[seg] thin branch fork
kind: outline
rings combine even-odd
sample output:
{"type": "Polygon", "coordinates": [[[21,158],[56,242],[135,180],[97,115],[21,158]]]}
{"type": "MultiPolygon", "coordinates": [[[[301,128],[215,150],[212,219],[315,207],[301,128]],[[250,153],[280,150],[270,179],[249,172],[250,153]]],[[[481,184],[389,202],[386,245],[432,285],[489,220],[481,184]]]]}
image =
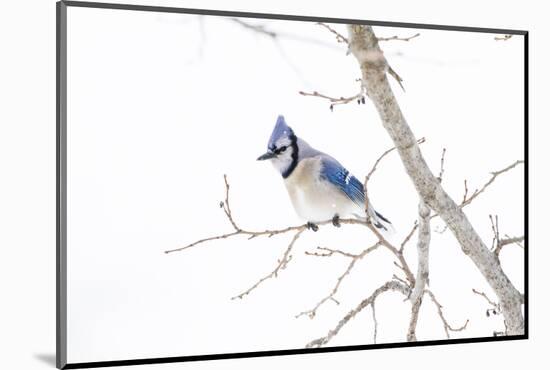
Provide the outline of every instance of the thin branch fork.
{"type": "Polygon", "coordinates": [[[469,204],[477,197],[486,190],[486,188],[490,185],[495,181],[497,177],[509,171],[519,165],[524,164],[524,160],[517,160],[517,161],[506,167],[500,170],[491,173],[491,178],[483,185],[481,189],[478,190],[476,189],[471,196],[467,197],[468,190],[466,180],[465,181],[465,192],[462,203],[458,206],[461,208],[469,204]]]}
{"type": "MultiPolygon", "coordinates": [[[[377,168],[378,165],[383,158],[387,155],[392,152],[396,149],[395,145],[394,147],[390,148],[380,155],[369,172],[366,177],[365,183],[367,183],[377,168]]],[[[423,137],[418,140],[417,139],[417,144],[422,144],[426,141],[425,137],[423,137]]]]}
{"type": "MultiPolygon", "coordinates": [[[[333,337],[337,335],[342,328],[361,311],[371,305],[373,312],[372,312],[374,324],[373,342],[376,343],[378,327],[378,322],[376,318],[375,305],[376,300],[382,293],[390,291],[395,291],[403,294],[406,298],[411,296],[412,292],[409,286],[401,281],[393,280],[384,284],[378,288],[368,297],[362,301],[353,309],[348,312],[338,323],[335,328],[330,330],[326,335],[320,338],[313,340],[306,344],[306,348],[318,348],[328,343],[333,337]]],[[[437,310],[445,331],[447,338],[450,338],[450,331],[457,332],[465,330],[469,322],[468,318],[461,327],[454,327],[450,325],[443,312],[443,307],[432,292],[425,288],[421,295],[428,294],[436,306],[437,310]]],[[[415,319],[415,324],[418,317],[419,305],[413,306],[413,310],[417,312],[411,320],[415,319]]]]}
{"type": "Polygon", "coordinates": [[[498,257],[503,247],[507,245],[514,244],[518,245],[519,247],[523,248],[522,242],[524,241],[525,237],[523,236],[520,236],[516,237],[507,237],[503,239],[499,239],[499,240],[495,249],[494,252],[498,257]]]}
{"type": "Polygon", "coordinates": [[[329,257],[335,254],[337,254],[355,259],[359,257],[359,254],[354,254],[337,249],[333,249],[325,247],[321,247],[319,246],[315,248],[318,251],[313,252],[305,251],[304,253],[307,255],[312,256],[325,257],[329,257]]]}
{"type": "Polygon", "coordinates": [[[317,97],[328,100],[331,103],[330,108],[332,112],[334,105],[348,104],[348,103],[356,101],[360,104],[365,104],[365,98],[363,89],[362,87],[360,92],[352,96],[348,97],[333,97],[322,94],[316,91],[310,92],[299,91],[298,93],[303,96],[317,97]]]}
{"type": "Polygon", "coordinates": [[[425,292],[429,295],[433,302],[435,304],[438,311],[438,315],[439,315],[444,327],[445,332],[448,339],[450,338],[449,331],[457,332],[465,330],[469,322],[469,319],[466,320],[464,324],[460,327],[456,328],[451,326],[448,322],[443,313],[442,309],[443,307],[436,298],[434,294],[429,290],[426,289],[425,292]]]}
{"type": "MultiPolygon", "coordinates": [[[[327,24],[320,22],[315,23],[325,28],[335,36],[338,43],[344,43],[348,44],[349,43],[348,38],[347,38],[335,30],[327,24]]],[[[420,36],[420,33],[417,33],[413,35],[408,37],[400,37],[396,35],[389,37],[377,37],[378,41],[403,41],[407,42],[411,40],[420,36]]]]}
{"type": "Polygon", "coordinates": [[[473,293],[482,297],[483,297],[492,308],[487,309],[486,312],[486,316],[489,317],[491,313],[492,312],[494,316],[501,313],[501,305],[491,300],[485,293],[472,288],[473,293]]]}
{"type": "Polygon", "coordinates": [[[339,33],[327,24],[326,23],[318,22],[316,24],[325,28],[329,31],[335,36],[338,43],[348,43],[348,39],[339,33]]]}
{"type": "Polygon", "coordinates": [[[276,38],[278,36],[276,32],[268,30],[265,26],[257,24],[252,24],[244,21],[238,18],[230,18],[230,20],[242,26],[243,27],[261,34],[263,34],[267,36],[272,38],[276,38]]]}
{"type": "Polygon", "coordinates": [[[441,157],[440,162],[440,170],[438,178],[439,182],[441,183],[443,178],[444,170],[444,161],[446,152],[446,148],[443,148],[441,157]]]}
{"type": "Polygon", "coordinates": [[[359,313],[368,306],[373,304],[378,297],[383,293],[389,291],[393,291],[401,293],[406,297],[410,294],[410,288],[407,286],[397,281],[392,280],[387,282],[378,288],[367,298],[360,303],[340,320],[334,329],[330,330],[326,336],[313,340],[306,345],[306,348],[318,348],[328,343],[334,336],[338,334],[341,329],[345,325],[359,313]]]}
{"type": "Polygon", "coordinates": [[[357,261],[361,259],[371,252],[377,249],[381,244],[380,240],[377,243],[370,247],[362,251],[360,254],[354,255],[342,252],[338,250],[331,250],[324,248],[325,250],[329,250],[331,256],[333,252],[334,253],[338,253],[351,258],[351,260],[343,274],[340,275],[335,285],[329,294],[319,301],[312,309],[304,311],[296,315],[295,317],[298,318],[301,316],[307,315],[312,319],[314,318],[319,307],[329,300],[333,299],[345,277],[350,273],[357,261]]]}
{"type": "Polygon", "coordinates": [[[377,37],[378,42],[383,41],[394,41],[392,40],[399,41],[403,41],[407,42],[411,40],[420,36],[420,33],[417,33],[413,35],[408,37],[401,37],[394,35],[396,36],[386,37],[377,37]]]}
{"type": "MultiPolygon", "coordinates": [[[[493,172],[491,172],[492,177],[486,182],[480,190],[476,189],[473,194],[469,197],[469,190],[467,184],[467,180],[464,180],[464,184],[465,190],[462,202],[458,206],[459,208],[463,208],[472,203],[472,201],[478,197],[482,193],[495,181],[497,177],[509,171],[514,168],[518,165],[523,163],[523,160],[519,160],[501,170],[493,172]]],[[[435,213],[429,218],[432,219],[436,217],[440,217],[439,213],[435,213]]],[[[416,225],[411,232],[412,234],[416,229],[416,225]]],[[[449,227],[446,224],[444,228],[445,230],[449,227]]]]}
{"type": "MultiPolygon", "coordinates": [[[[373,52],[371,51],[369,57],[374,60],[378,60],[382,61],[385,65],[388,73],[393,77],[400,86],[403,91],[405,91],[403,84],[403,80],[400,76],[387,62],[384,56],[382,51],[379,49],[373,52]]],[[[317,24],[325,28],[335,35],[338,43],[345,43],[349,45],[349,40],[328,25],[319,21],[317,24]]],[[[378,38],[377,41],[389,41],[393,40],[408,41],[421,35],[418,33],[406,38],[395,36],[390,37],[386,38],[378,38]]],[[[336,104],[346,104],[350,101],[343,102],[339,102],[343,100],[339,100],[338,102],[333,102],[336,104]]],[[[359,102],[365,104],[364,96],[359,102]]],[[[330,106],[331,112],[333,109],[333,105],[330,106]]],[[[349,49],[348,52],[349,55],[349,49]]]]}
{"type": "Polygon", "coordinates": [[[494,219],[492,215],[489,215],[490,220],[491,222],[492,230],[494,234],[492,245],[492,248],[495,249],[500,239],[499,233],[498,220],[498,215],[495,215],[494,219]]]}
{"type": "Polygon", "coordinates": [[[473,288],[472,289],[473,293],[481,296],[484,297],[487,302],[492,306],[496,308],[497,306],[498,308],[498,304],[493,301],[483,292],[477,290],[473,288]]]}
{"type": "Polygon", "coordinates": [[[498,257],[503,247],[510,244],[516,244],[522,248],[524,247],[520,243],[524,241],[524,236],[510,237],[507,234],[503,240],[500,236],[500,233],[498,219],[498,215],[492,216],[494,215],[489,215],[491,223],[492,230],[494,235],[493,239],[492,244],[493,253],[498,257]]]}
{"type": "Polygon", "coordinates": [[[277,265],[274,270],[259,280],[252,286],[246,290],[239,294],[231,298],[231,300],[240,299],[249,294],[255,289],[262,283],[266,280],[272,278],[276,278],[280,270],[283,270],[291,260],[292,256],[290,253],[295,243],[300,236],[306,229],[303,229],[294,234],[294,235],[283,255],[279,260],[277,265]]]}

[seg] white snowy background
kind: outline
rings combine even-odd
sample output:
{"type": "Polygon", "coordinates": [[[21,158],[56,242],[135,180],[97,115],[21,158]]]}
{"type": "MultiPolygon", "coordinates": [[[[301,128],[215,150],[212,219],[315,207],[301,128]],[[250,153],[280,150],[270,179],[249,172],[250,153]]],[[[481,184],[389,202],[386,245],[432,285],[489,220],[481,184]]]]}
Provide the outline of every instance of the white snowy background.
{"type": "MultiPolygon", "coordinates": [[[[246,20],[282,34],[276,42],[225,18],[123,11],[68,8],[68,83],[68,361],[77,362],[300,348],[313,339],[326,334],[352,308],[397,271],[391,254],[381,248],[357,264],[336,295],[340,305],[330,301],[320,308],[315,319],[293,317],[328,294],[349,261],[342,257],[318,258],[303,254],[319,245],[357,252],[375,242],[369,232],[359,227],[323,228],[317,233],[304,233],[295,247],[292,261],[277,279],[269,280],[242,300],[229,300],[274,268],[291,235],[247,241],[245,237],[219,241],[168,256],[163,252],[232,229],[217,203],[224,198],[223,173],[229,176],[234,217],[247,230],[299,225],[280,177],[270,165],[255,160],[264,150],[277,115],[283,113],[298,136],[338,159],[359,178],[363,178],[379,155],[392,145],[372,104],[337,106],[331,114],[327,101],[298,95],[300,90],[347,96],[357,93],[359,72],[356,62],[328,31],[310,22],[246,20]]],[[[381,44],[389,61],[405,81],[406,94],[391,81],[402,109],[417,137],[427,137],[421,149],[432,170],[438,173],[442,147],[447,149],[443,185],[456,201],[462,200],[464,178],[473,192],[489,179],[490,173],[523,158],[523,38],[516,36],[507,41],[495,41],[492,34],[375,27],[378,36],[409,36],[420,31],[421,36],[407,43],[394,41],[381,44]]],[[[503,328],[502,317],[485,317],[486,301],[472,293],[472,287],[493,294],[471,261],[464,255],[449,231],[432,239],[430,288],[437,296],[451,325],[460,326],[469,318],[468,329],[452,337],[488,336],[503,328]]],[[[513,236],[524,234],[523,166],[503,175],[465,211],[488,245],[493,237],[488,214],[499,214],[500,231],[513,236]]],[[[378,210],[392,220],[397,229],[396,243],[409,231],[416,217],[418,197],[394,152],[386,158],[370,182],[369,193],[378,210]]],[[[387,293],[377,301],[378,342],[404,342],[411,308],[399,294],[387,293]]],[[[331,346],[372,343],[373,323],[370,308],[359,314],[330,342],[331,346]]],[[[446,338],[434,306],[428,298],[423,304],[417,331],[419,341],[446,338]]],[[[523,249],[511,245],[502,251],[502,266],[516,286],[523,292],[523,249]]],[[[412,270],[416,272],[414,238],[405,251],[412,270]]],[[[433,228],[442,228],[442,222],[434,218],[433,228]]],[[[333,25],[344,34],[344,25],[333,25]]]]}

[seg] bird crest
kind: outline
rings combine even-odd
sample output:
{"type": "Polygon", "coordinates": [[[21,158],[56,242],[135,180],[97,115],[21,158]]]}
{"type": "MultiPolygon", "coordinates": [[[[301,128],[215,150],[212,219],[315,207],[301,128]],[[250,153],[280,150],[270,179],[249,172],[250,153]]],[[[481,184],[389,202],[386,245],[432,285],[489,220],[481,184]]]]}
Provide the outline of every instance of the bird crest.
{"type": "Polygon", "coordinates": [[[279,115],[272,133],[268,143],[268,148],[273,150],[277,147],[276,143],[282,138],[289,138],[294,135],[293,131],[287,124],[283,115],[279,115]]]}

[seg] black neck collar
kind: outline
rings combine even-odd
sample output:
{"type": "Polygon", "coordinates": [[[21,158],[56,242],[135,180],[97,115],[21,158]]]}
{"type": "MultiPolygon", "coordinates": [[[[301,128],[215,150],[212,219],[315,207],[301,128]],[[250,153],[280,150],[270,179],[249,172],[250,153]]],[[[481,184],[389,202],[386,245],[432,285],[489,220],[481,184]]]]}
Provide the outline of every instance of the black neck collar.
{"type": "Polygon", "coordinates": [[[293,134],[291,134],[289,138],[290,138],[291,143],[290,144],[291,149],[292,147],[292,152],[291,157],[292,161],[285,171],[282,173],[282,177],[285,179],[292,174],[298,163],[298,152],[297,137],[293,134]]]}

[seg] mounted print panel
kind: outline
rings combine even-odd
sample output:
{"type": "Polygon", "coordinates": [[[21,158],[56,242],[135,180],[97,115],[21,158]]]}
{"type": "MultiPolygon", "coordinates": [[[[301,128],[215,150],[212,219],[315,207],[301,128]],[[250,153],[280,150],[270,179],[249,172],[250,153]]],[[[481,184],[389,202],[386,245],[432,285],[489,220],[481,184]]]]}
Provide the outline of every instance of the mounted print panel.
{"type": "Polygon", "coordinates": [[[58,366],[77,367],[220,358],[527,338],[526,133],[526,32],[208,11],[66,2],[58,5],[58,366]]]}

